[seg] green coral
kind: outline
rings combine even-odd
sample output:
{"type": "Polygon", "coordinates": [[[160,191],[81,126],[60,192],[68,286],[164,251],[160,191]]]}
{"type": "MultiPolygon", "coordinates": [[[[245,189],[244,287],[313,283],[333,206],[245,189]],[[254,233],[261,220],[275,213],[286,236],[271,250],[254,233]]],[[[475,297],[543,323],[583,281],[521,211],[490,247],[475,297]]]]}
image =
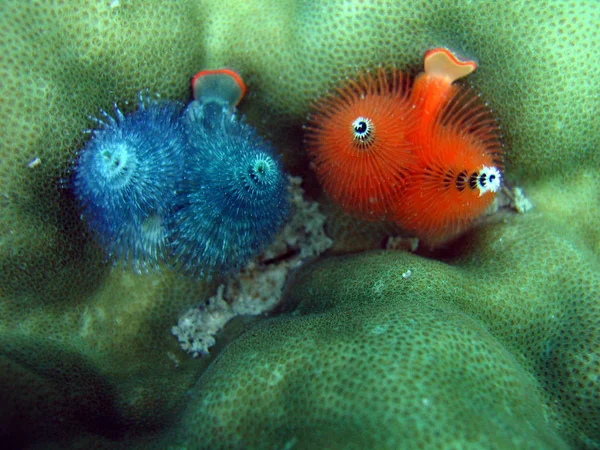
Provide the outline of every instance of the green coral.
{"type": "Polygon", "coordinates": [[[262,323],[237,340],[203,376],[181,424],[174,433],[182,445],[201,441],[206,448],[259,447],[264,442],[275,448],[351,448],[426,448],[519,448],[546,449],[594,447],[600,443],[600,303],[600,264],[583,249],[578,241],[553,224],[544,225],[539,214],[509,218],[476,234],[453,248],[460,256],[446,255],[442,263],[402,252],[380,252],[330,259],[299,273],[287,299],[297,306],[291,314],[262,323]]]}
{"type": "Polygon", "coordinates": [[[179,2],[133,3],[121,8],[110,8],[110,2],[34,2],[6,1],[1,5],[0,22],[2,49],[0,56],[0,135],[0,201],[2,216],[0,223],[0,362],[2,435],[25,445],[29,439],[63,437],[66,431],[82,430],[106,436],[151,429],[164,425],[180,405],[180,400],[206,362],[185,360],[169,332],[179,313],[206,297],[210,291],[204,283],[184,279],[167,271],[154,277],[138,276],[107,267],[102,253],[86,230],[66,180],[77,149],[89,137],[82,131],[94,125],[88,116],[98,116],[101,108],[110,112],[115,101],[128,111],[136,104],[137,91],[146,88],[165,97],[184,99],[188,94],[190,76],[197,70],[200,50],[194,36],[179,31],[196,28],[202,15],[197,5],[179,2]],[[129,99],[133,106],[122,104],[129,99]]]}
{"type": "Polygon", "coordinates": [[[480,66],[469,78],[498,114],[504,129],[512,173],[527,177],[539,177],[565,171],[575,165],[587,164],[600,165],[600,120],[591,112],[600,109],[598,60],[592,53],[600,44],[597,31],[600,20],[600,4],[591,0],[576,2],[531,2],[523,0],[454,2],[446,0],[387,1],[365,1],[325,0],[316,1],[276,0],[241,3],[235,0],[225,0],[218,2],[207,1],[206,55],[203,62],[210,67],[232,66],[248,79],[254,106],[272,120],[296,124],[304,118],[310,102],[327,91],[341,78],[355,75],[358,70],[371,70],[381,64],[412,68],[421,66],[425,50],[433,47],[446,46],[478,61],[480,66]]]}
{"type": "MultiPolygon", "coordinates": [[[[301,274],[288,292],[288,302],[299,305],[293,314],[259,324],[228,348],[203,376],[181,419],[159,445],[175,442],[198,447],[211,429],[222,446],[283,445],[307,447],[316,442],[392,447],[400,441],[433,446],[443,438],[459,447],[546,448],[600,447],[599,339],[600,171],[599,62],[593,53],[599,44],[600,6],[597,1],[565,2],[423,0],[405,3],[394,0],[134,1],[6,1],[2,2],[0,18],[0,135],[0,365],[1,435],[24,439],[72,437],[85,424],[84,433],[112,438],[165,427],[183,405],[184,395],[212,359],[187,360],[169,331],[179,313],[211,294],[210,286],[168,273],[144,278],[106,267],[100,250],[89,237],[69,189],[60,187],[92,121],[86,118],[118,101],[126,111],[133,107],[138,90],[146,88],[168,99],[188,100],[190,77],[201,68],[230,67],[240,72],[250,91],[241,108],[250,121],[284,146],[287,165],[307,176],[301,145],[301,127],[311,101],[331,88],[339,79],[381,65],[419,69],[425,49],[445,45],[479,61],[478,70],[468,78],[490,103],[502,122],[507,147],[507,177],[524,186],[536,209],[523,217],[499,216],[500,222],[469,235],[435,260],[402,253],[369,254],[324,262],[301,274]],[[408,269],[413,270],[410,279],[400,277],[408,269]],[[467,428],[461,416],[473,419],[467,428]]],[[[336,251],[358,250],[361,242],[379,242],[374,230],[357,239],[353,227],[325,202],[334,223],[336,251]]]]}

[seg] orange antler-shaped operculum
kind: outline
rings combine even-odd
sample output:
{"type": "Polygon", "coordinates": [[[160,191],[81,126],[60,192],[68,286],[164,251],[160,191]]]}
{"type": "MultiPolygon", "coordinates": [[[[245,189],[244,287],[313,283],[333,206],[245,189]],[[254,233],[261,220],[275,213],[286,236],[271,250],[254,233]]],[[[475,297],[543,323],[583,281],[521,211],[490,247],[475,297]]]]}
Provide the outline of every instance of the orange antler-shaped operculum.
{"type": "Polygon", "coordinates": [[[420,110],[418,114],[421,118],[420,128],[426,131],[435,120],[438,114],[447,102],[455,93],[457,88],[452,84],[457,80],[471,74],[476,68],[476,63],[472,61],[463,61],[458,59],[456,55],[444,48],[437,48],[426,52],[424,63],[424,72],[419,75],[415,81],[411,94],[411,100],[416,108],[420,110]]]}

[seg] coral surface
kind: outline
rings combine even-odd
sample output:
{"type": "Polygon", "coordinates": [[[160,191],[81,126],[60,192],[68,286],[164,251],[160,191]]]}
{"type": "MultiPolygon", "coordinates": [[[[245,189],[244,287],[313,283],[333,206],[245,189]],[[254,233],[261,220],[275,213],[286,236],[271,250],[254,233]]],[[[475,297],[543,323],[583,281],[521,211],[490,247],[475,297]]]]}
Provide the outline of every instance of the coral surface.
{"type": "Polygon", "coordinates": [[[328,91],[339,79],[379,65],[419,68],[426,49],[445,46],[479,63],[470,80],[495,110],[503,124],[512,173],[530,177],[546,176],[562,172],[577,164],[600,166],[598,118],[592,112],[600,106],[598,60],[592,53],[599,43],[600,4],[592,0],[541,2],[514,0],[500,3],[488,1],[453,2],[448,0],[397,1],[393,0],[320,0],[316,1],[274,0],[243,2],[228,0],[213,2],[208,0],[204,64],[211,67],[228,66],[235,68],[247,80],[256,108],[269,112],[283,123],[294,123],[305,116],[311,101],[328,91]]]}
{"type": "MultiPolygon", "coordinates": [[[[600,446],[600,325],[600,147],[600,67],[595,52],[599,45],[600,4],[593,0],[547,2],[419,0],[250,0],[158,1],[5,0],[0,7],[0,317],[0,434],[22,446],[61,439],[57,448],[114,446],[163,430],[158,446],[306,448],[328,441],[331,447],[397,447],[399,442],[463,448],[596,448],[600,446]],[[99,109],[109,110],[116,100],[127,114],[135,109],[137,94],[142,88],[169,100],[189,102],[189,80],[199,69],[229,67],[241,73],[249,91],[240,108],[249,122],[284,152],[283,161],[291,173],[305,176],[307,193],[321,201],[301,148],[303,124],[311,102],[343,78],[380,65],[418,71],[426,49],[445,46],[479,62],[470,82],[482,92],[502,124],[507,157],[506,179],[522,186],[535,208],[525,215],[499,214],[495,223],[474,231],[442,253],[425,257],[399,252],[361,254],[323,262],[302,273],[285,292],[293,314],[261,322],[231,345],[222,338],[206,358],[188,359],[169,332],[179,313],[212,295],[215,286],[166,273],[140,277],[103,264],[103,253],[85,229],[73,194],[62,183],[99,109]],[[186,395],[202,373],[191,398],[186,395]]],[[[326,202],[321,202],[338,253],[380,245],[385,232],[361,229],[326,202]]],[[[244,331],[243,325],[228,333],[231,339],[244,331]]]]}
{"type": "Polygon", "coordinates": [[[263,441],[276,448],[514,448],[547,449],[596,447],[600,438],[600,355],[600,266],[573,236],[565,236],[560,226],[541,223],[542,213],[508,217],[456,245],[461,254],[435,261],[399,251],[367,253],[357,256],[332,258],[301,272],[290,289],[287,300],[296,306],[291,314],[263,322],[238,339],[201,378],[182,422],[170,438],[182,443],[204,442],[207,448],[260,447],[263,441]]]}

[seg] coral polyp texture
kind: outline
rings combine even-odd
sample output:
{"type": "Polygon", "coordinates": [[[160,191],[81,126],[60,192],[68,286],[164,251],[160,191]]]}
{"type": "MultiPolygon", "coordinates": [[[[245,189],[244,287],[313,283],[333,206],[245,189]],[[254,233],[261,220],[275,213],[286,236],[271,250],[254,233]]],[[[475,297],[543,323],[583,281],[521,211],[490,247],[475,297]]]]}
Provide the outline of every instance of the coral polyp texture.
{"type": "Polygon", "coordinates": [[[533,213],[510,218],[461,243],[461,254],[439,262],[395,250],[332,258],[298,272],[286,298],[294,306],[289,314],[262,322],[237,339],[205,373],[196,386],[182,420],[162,444],[177,442],[181,447],[202,441],[204,448],[263,447],[267,443],[274,448],[474,448],[549,449],[594,448],[599,439],[599,409],[600,269],[597,259],[591,261],[575,242],[550,220],[540,225],[540,215],[533,213]]]}
{"type": "Polygon", "coordinates": [[[561,1],[347,0],[175,1],[3,0],[0,12],[0,318],[0,432],[4,441],[21,448],[152,448],[224,448],[360,447],[486,448],[591,449],[600,447],[598,369],[600,217],[600,98],[599,36],[600,4],[596,1],[561,1]],[[479,64],[467,80],[493,107],[507,148],[504,175],[507,185],[517,182],[534,206],[524,216],[494,215],[492,223],[453,243],[438,261],[400,252],[356,255],[317,264],[283,291],[295,314],[259,322],[230,345],[226,338],[237,320],[225,327],[207,358],[189,358],[168,331],[180,314],[215,292],[216,286],[168,271],[142,277],[104,264],[104,253],[88,236],[77,200],[58,185],[86,140],[87,118],[117,101],[126,115],[135,109],[138,90],[146,88],[166,99],[189,102],[191,77],[201,69],[231,68],[245,80],[249,92],[238,108],[258,131],[277,146],[289,172],[303,176],[307,193],[319,202],[335,245],[329,252],[346,252],[380,239],[356,236],[356,219],[335,210],[321,194],[302,149],[302,125],[313,101],[345,79],[383,65],[387,71],[421,68],[426,50],[444,46],[479,64]]]}
{"type": "Polygon", "coordinates": [[[92,131],[92,137],[78,156],[74,180],[74,194],[82,205],[84,219],[95,233],[111,259],[131,264],[136,271],[158,268],[158,263],[168,257],[166,221],[175,197],[176,184],[181,176],[186,143],[181,113],[183,109],[180,103],[150,100],[140,93],[140,102],[137,111],[125,115],[115,106],[115,118],[103,111],[103,119],[95,119],[100,127],[92,131]]]}
{"type": "Polygon", "coordinates": [[[269,244],[286,219],[289,211],[287,192],[287,181],[278,158],[270,144],[258,136],[253,128],[224,108],[215,114],[213,102],[198,107],[193,101],[186,113],[189,150],[172,218],[169,222],[171,245],[176,267],[187,274],[196,275],[231,272],[242,267],[269,244]],[[208,107],[211,111],[209,124],[204,113],[208,107]]]}
{"type": "Polygon", "coordinates": [[[208,17],[205,66],[233,66],[243,77],[254,76],[248,88],[258,93],[253,106],[284,125],[301,121],[312,102],[345,77],[353,77],[358,70],[371,70],[381,64],[403,68],[418,67],[427,49],[438,47],[451,48],[465,57],[478,60],[481,64],[470,80],[494,107],[502,124],[507,147],[518,150],[507,156],[513,172],[532,178],[565,174],[573,164],[600,164],[598,120],[588,113],[599,107],[600,80],[597,76],[597,58],[590,57],[589,49],[598,46],[597,28],[600,5],[594,1],[535,3],[519,0],[501,4],[485,0],[457,4],[447,0],[422,0],[407,2],[392,0],[374,1],[321,0],[313,2],[302,0],[252,2],[240,5],[234,0],[206,4],[208,17]],[[256,21],[249,19],[259,14],[264,20],[256,21]]]}

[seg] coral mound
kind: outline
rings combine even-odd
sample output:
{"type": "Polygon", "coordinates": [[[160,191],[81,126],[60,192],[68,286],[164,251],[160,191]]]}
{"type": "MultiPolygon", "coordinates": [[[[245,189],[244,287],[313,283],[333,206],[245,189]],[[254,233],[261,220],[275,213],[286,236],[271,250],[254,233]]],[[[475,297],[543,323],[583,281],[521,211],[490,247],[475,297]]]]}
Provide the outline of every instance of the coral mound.
{"type": "MultiPolygon", "coordinates": [[[[591,0],[575,2],[399,0],[129,1],[44,0],[33,2],[4,0],[0,9],[0,187],[0,433],[23,447],[51,448],[49,440],[60,439],[60,447],[98,448],[133,447],[127,437],[151,433],[159,448],[190,447],[328,447],[397,448],[399,442],[432,447],[493,448],[596,448],[600,447],[599,341],[600,169],[599,61],[594,52],[599,46],[600,3],[591,0]],[[533,204],[533,211],[472,232],[450,249],[463,256],[437,262],[402,253],[369,254],[324,262],[299,275],[287,293],[296,313],[265,321],[228,347],[221,335],[208,358],[188,358],[168,331],[179,314],[213,293],[216,286],[164,272],[150,279],[105,266],[101,250],[84,228],[75,199],[58,185],[86,138],[87,117],[124,100],[123,113],[134,111],[137,92],[145,88],[167,100],[189,102],[189,79],[202,68],[229,67],[247,80],[248,94],[239,107],[254,127],[285,152],[282,160],[291,173],[306,175],[299,135],[311,102],[347,76],[385,64],[401,70],[419,66],[426,49],[444,46],[478,61],[478,70],[469,79],[499,116],[507,147],[506,180],[516,180],[533,204]],[[466,417],[479,426],[466,429],[466,417]]],[[[319,201],[338,253],[381,244],[381,235],[370,231],[357,239],[356,220],[347,222],[313,191],[308,193],[319,201]]]]}
{"type": "Polygon", "coordinates": [[[587,260],[577,249],[578,241],[562,237],[559,227],[538,225],[540,217],[533,213],[490,227],[462,245],[462,257],[436,262],[402,252],[379,252],[329,259],[299,273],[287,299],[297,305],[291,314],[261,323],[232,344],[200,379],[183,419],[171,436],[179,443],[203,442],[203,448],[317,447],[342,448],[478,448],[555,449],[592,446],[599,442],[600,350],[600,268],[596,260],[587,260]]]}

